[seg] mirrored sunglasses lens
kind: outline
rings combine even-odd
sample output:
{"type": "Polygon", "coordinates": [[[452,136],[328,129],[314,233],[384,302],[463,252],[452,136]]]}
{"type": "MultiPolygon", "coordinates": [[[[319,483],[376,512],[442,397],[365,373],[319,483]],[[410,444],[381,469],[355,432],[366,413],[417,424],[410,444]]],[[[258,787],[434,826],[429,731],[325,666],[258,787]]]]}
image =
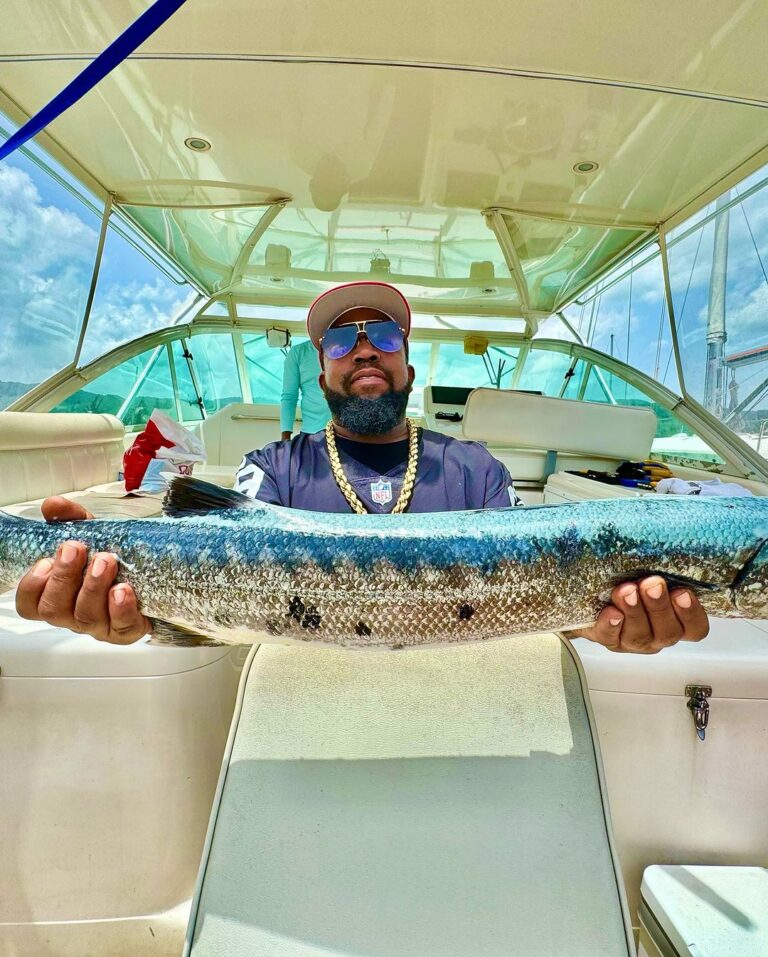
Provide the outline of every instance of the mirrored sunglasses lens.
{"type": "Polygon", "coordinates": [[[373,346],[385,352],[395,352],[399,350],[403,344],[404,339],[403,332],[399,325],[395,322],[391,320],[386,321],[367,323],[365,329],[366,335],[373,346]]]}
{"type": "Polygon", "coordinates": [[[328,329],[322,341],[322,348],[324,353],[328,358],[337,359],[344,357],[353,349],[357,339],[357,329],[355,325],[344,326],[328,329]]]}

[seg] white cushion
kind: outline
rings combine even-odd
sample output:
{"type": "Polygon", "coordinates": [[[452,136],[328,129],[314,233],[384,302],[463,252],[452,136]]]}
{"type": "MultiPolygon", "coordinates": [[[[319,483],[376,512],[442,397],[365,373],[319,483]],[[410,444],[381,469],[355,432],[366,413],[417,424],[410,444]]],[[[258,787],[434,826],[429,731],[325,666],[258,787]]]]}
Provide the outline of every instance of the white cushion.
{"type": "Polygon", "coordinates": [[[482,388],[470,393],[464,412],[463,433],[465,438],[484,441],[493,446],[558,452],[583,457],[641,461],[648,457],[656,429],[656,416],[651,410],[598,403],[558,399],[505,390],[482,388]]]}
{"type": "Polygon", "coordinates": [[[206,450],[207,462],[208,466],[231,466],[233,470],[240,464],[246,452],[261,448],[269,443],[280,439],[279,407],[275,405],[262,405],[242,403],[236,403],[227,406],[206,419],[200,426],[201,437],[206,450]]]}
{"type": "Polygon", "coordinates": [[[124,428],[122,422],[112,415],[82,413],[33,413],[0,411],[0,507],[41,499],[49,495],[65,493],[116,480],[122,463],[124,428]]]}
{"type": "Polygon", "coordinates": [[[462,647],[389,653],[262,645],[246,665],[236,716],[188,934],[192,957],[326,957],[375,954],[384,957],[482,957],[486,955],[596,957],[634,954],[605,807],[583,682],[572,651],[553,634],[462,647]]]}
{"type": "Polygon", "coordinates": [[[641,924],[655,943],[681,957],[764,957],[768,952],[768,870],[760,867],[681,865],[653,865],[645,870],[642,883],[641,924]]]}

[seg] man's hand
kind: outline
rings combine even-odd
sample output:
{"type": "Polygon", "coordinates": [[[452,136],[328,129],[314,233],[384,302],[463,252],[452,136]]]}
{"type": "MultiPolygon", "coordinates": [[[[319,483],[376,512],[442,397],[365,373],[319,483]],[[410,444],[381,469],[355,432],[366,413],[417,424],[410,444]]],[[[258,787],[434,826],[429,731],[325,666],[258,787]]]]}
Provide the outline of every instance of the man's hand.
{"type": "Polygon", "coordinates": [[[709,633],[708,617],[697,599],[688,589],[675,589],[670,593],[662,577],[651,576],[636,583],[624,583],[613,589],[611,596],[612,603],[602,610],[595,625],[588,630],[568,633],[568,637],[583,637],[603,645],[612,651],[646,654],[654,654],[680,641],[699,641],[709,633]]]}
{"type": "Polygon", "coordinates": [[[283,431],[281,434],[281,438],[283,441],[287,441],[291,439],[292,433],[291,431],[283,431]]]}
{"type": "MultiPolygon", "coordinates": [[[[99,553],[94,556],[85,574],[83,574],[87,561],[87,548],[82,542],[70,541],[61,545],[55,557],[41,559],[22,579],[16,592],[16,610],[21,617],[41,621],[116,644],[130,644],[151,631],[150,621],[140,613],[134,591],[129,584],[112,585],[117,573],[117,560],[110,553],[99,553]]],[[[78,504],[60,496],[45,499],[40,509],[47,522],[91,520],[94,516],[78,504]]]]}

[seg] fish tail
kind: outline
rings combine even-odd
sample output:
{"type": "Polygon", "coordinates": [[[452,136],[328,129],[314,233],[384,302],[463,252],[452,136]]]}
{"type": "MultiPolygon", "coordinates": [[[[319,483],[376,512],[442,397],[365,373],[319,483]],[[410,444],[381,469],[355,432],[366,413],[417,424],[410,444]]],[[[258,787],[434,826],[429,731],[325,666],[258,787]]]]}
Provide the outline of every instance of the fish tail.
{"type": "Polygon", "coordinates": [[[734,607],[745,617],[752,619],[760,619],[768,617],[768,538],[764,538],[744,565],[731,586],[734,607]]]}
{"type": "Polygon", "coordinates": [[[24,520],[0,510],[0,593],[5,592],[16,585],[19,578],[18,563],[14,558],[14,542],[21,534],[21,530],[24,520]]]}
{"type": "Polygon", "coordinates": [[[31,565],[45,554],[45,543],[50,537],[50,533],[45,523],[16,516],[0,510],[0,594],[15,586],[31,565]]]}

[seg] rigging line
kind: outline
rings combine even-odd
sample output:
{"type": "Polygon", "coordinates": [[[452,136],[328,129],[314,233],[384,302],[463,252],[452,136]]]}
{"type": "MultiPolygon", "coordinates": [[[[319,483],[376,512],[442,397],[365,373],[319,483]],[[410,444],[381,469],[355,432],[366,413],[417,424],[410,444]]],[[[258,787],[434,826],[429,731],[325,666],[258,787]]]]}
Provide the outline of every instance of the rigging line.
{"type": "Polygon", "coordinates": [[[662,296],[661,301],[661,306],[659,322],[659,327],[657,337],[657,347],[655,360],[654,377],[657,381],[658,379],[659,370],[661,355],[661,349],[664,319],[666,314],[666,298],[662,296]]]}
{"type": "MultiPolygon", "coordinates": [[[[768,285],[768,276],[757,246],[751,226],[743,203],[739,203],[740,207],[742,211],[749,234],[765,280],[768,285]]],[[[737,196],[739,196],[738,190],[734,187],[737,196]]]]}
{"type": "Polygon", "coordinates": [[[586,308],[586,304],[582,304],[580,314],[578,326],[578,332],[581,337],[581,335],[585,313],[586,308]]]}
{"type": "Polygon", "coordinates": [[[156,0],[153,4],[143,13],[99,55],[91,62],[62,90],[7,140],[0,148],[0,160],[5,158],[46,127],[79,100],[111,72],[152,35],[184,4],[187,0],[156,0]]]}
{"type": "Polygon", "coordinates": [[[629,357],[630,351],[630,338],[631,316],[632,303],[633,283],[633,273],[630,273],[629,293],[628,300],[627,328],[626,345],[626,362],[628,366],[630,363],[629,357]]]}
{"type": "Polygon", "coordinates": [[[594,330],[596,323],[596,319],[599,315],[599,311],[602,297],[602,289],[598,288],[598,293],[592,301],[592,307],[587,332],[585,339],[586,343],[592,347],[594,330]]]}
{"type": "MultiPolygon", "coordinates": [[[[680,339],[684,320],[684,312],[694,273],[704,233],[703,227],[700,232],[697,246],[689,278],[681,308],[679,322],[677,322],[677,331],[678,339],[680,339]]],[[[666,364],[663,382],[665,382],[668,374],[671,361],[673,355],[674,347],[672,347],[666,364]]]]}

